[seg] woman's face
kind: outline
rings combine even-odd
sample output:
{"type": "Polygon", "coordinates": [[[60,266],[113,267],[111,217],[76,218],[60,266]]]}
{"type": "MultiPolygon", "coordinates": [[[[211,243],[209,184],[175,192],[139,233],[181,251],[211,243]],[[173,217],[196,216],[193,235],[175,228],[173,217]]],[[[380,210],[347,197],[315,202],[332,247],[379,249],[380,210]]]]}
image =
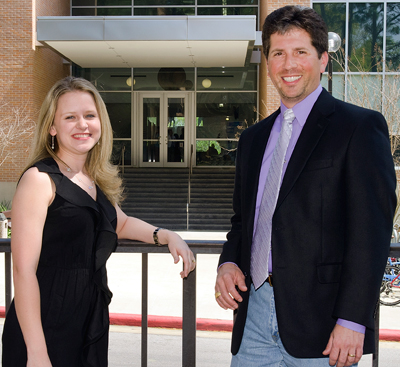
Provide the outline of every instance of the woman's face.
{"type": "Polygon", "coordinates": [[[101,136],[101,125],[94,99],[90,93],[82,91],[75,91],[65,93],[59,98],[53,124],[50,130],[50,134],[56,137],[59,149],[58,154],[67,153],[72,154],[85,155],[92,149],[99,140],[101,136]]]}

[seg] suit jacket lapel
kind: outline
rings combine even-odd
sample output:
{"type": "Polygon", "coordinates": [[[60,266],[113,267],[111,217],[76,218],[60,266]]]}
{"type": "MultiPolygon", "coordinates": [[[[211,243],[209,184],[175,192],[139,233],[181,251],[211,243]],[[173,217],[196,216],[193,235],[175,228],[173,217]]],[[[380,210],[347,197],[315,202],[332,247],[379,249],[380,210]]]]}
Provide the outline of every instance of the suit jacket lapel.
{"type": "Polygon", "coordinates": [[[327,116],[334,111],[334,100],[326,90],[323,90],[313,107],[308,117],[294,149],[287,168],[281,187],[276,207],[277,210],[294,185],[305,166],[329,122],[327,116]]]}

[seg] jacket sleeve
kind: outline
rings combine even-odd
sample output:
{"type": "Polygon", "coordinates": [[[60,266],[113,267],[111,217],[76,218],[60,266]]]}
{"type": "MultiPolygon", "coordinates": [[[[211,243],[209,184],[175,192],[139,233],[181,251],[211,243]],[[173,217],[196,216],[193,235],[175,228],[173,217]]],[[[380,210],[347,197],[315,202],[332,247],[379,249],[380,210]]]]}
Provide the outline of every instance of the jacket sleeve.
{"type": "Polygon", "coordinates": [[[381,281],[388,255],[393,225],[393,217],[396,205],[396,179],[389,141],[386,121],[382,115],[373,111],[367,111],[360,116],[360,120],[351,138],[346,155],[345,175],[346,189],[346,204],[345,252],[338,296],[334,311],[334,317],[352,321],[373,329],[374,325],[374,314],[378,299],[381,281]]]}

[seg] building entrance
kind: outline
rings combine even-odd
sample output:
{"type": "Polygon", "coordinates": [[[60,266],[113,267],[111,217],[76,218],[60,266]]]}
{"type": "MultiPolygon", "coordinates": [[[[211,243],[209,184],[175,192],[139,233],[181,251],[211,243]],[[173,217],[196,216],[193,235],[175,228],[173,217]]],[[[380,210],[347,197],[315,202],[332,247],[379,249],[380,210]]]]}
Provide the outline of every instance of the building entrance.
{"type": "Polygon", "coordinates": [[[187,151],[189,134],[188,113],[188,92],[150,92],[148,93],[140,93],[139,102],[140,100],[140,115],[139,119],[141,140],[140,145],[140,166],[145,167],[188,167],[188,155],[187,151]]]}

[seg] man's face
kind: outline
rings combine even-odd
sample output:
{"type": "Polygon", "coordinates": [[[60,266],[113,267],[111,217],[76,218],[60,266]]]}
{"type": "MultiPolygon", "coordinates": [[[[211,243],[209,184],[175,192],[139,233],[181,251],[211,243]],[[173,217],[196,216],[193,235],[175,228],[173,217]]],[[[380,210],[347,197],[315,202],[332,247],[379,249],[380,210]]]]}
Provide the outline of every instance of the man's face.
{"type": "Polygon", "coordinates": [[[311,43],[311,36],[303,29],[294,28],[282,35],[275,33],[270,36],[270,48],[267,60],[268,73],[283,102],[286,107],[291,108],[296,104],[305,98],[316,89],[320,82],[320,74],[325,70],[328,60],[328,56],[327,52],[323,53],[319,60],[317,51],[311,43]]]}

